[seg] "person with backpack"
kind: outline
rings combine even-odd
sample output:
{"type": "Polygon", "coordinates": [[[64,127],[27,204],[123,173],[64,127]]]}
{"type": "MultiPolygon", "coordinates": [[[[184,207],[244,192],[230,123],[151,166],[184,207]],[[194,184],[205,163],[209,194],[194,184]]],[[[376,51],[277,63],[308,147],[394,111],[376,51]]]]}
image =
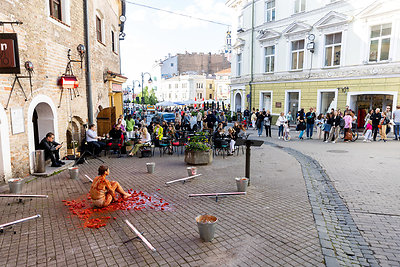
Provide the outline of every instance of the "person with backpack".
{"type": "Polygon", "coordinates": [[[298,123],[296,129],[296,131],[300,131],[299,137],[297,137],[301,140],[303,140],[303,136],[305,129],[306,131],[305,114],[303,107],[298,113],[297,115],[297,119],[298,123]]]}
{"type": "Polygon", "coordinates": [[[306,131],[307,137],[308,139],[312,139],[313,131],[313,129],[315,121],[316,116],[313,110],[313,108],[310,108],[310,111],[306,113],[306,131]]]}

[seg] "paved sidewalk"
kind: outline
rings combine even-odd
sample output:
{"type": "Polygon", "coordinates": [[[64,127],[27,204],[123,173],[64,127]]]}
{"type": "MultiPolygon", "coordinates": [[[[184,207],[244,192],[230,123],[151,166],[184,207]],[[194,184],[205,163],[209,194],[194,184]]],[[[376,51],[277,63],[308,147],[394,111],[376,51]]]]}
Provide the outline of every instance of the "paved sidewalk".
{"type": "MultiPolygon", "coordinates": [[[[397,167],[399,160],[400,142],[389,139],[388,143],[380,142],[364,143],[360,137],[358,141],[351,143],[344,143],[340,140],[337,144],[325,143],[320,140],[298,140],[295,130],[291,132],[292,140],[286,142],[277,139],[277,132],[273,130],[273,138],[262,137],[263,140],[267,140],[285,148],[291,148],[313,158],[320,164],[346,205],[358,229],[381,266],[400,266],[400,180],[397,174],[397,167]]],[[[250,130],[251,133],[256,133],[250,130]]]]}
{"type": "Polygon", "coordinates": [[[187,176],[186,167],[181,156],[173,155],[148,159],[128,158],[110,158],[105,160],[111,171],[111,178],[120,182],[124,188],[131,188],[145,192],[149,195],[161,197],[170,203],[172,209],[167,211],[144,210],[117,211],[109,215],[117,218],[101,229],[83,228],[80,220],[73,216],[61,200],[71,200],[84,196],[90,187],[82,173],[94,177],[100,162],[91,159],[88,164],[80,165],[81,180],[70,180],[66,171],[48,178],[39,178],[25,185],[24,193],[48,194],[50,199],[35,199],[24,204],[7,205],[11,199],[0,199],[0,224],[36,214],[41,214],[42,218],[14,226],[16,234],[11,231],[0,234],[0,266],[219,266],[323,266],[324,262],[316,228],[299,163],[294,158],[282,150],[265,146],[252,149],[251,185],[246,196],[220,198],[217,203],[213,198],[188,198],[189,193],[225,192],[236,191],[235,178],[244,174],[244,155],[223,158],[218,156],[211,165],[199,167],[198,172],[204,175],[188,183],[177,183],[167,187],[164,182],[187,176]],[[200,241],[194,217],[207,213],[218,217],[216,237],[212,242],[207,243],[200,241]],[[123,221],[127,219],[140,230],[158,251],[154,253],[148,250],[145,245],[136,240],[123,244],[127,240],[135,236],[123,221]],[[145,163],[150,161],[156,162],[156,170],[154,174],[147,174],[145,163]]]}

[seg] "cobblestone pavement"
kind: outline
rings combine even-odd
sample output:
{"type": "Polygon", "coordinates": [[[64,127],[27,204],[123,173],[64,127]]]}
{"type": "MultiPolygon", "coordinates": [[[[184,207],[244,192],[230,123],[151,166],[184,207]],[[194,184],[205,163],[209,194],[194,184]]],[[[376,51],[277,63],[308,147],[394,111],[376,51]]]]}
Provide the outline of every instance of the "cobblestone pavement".
{"type": "Polygon", "coordinates": [[[324,261],[318,235],[300,166],[297,160],[282,150],[265,146],[252,149],[252,182],[247,195],[221,198],[217,202],[211,198],[187,198],[190,193],[228,192],[236,190],[234,178],[244,174],[244,154],[223,159],[219,156],[215,158],[212,165],[199,167],[198,172],[204,175],[184,184],[178,183],[166,187],[164,182],[187,176],[186,166],[183,162],[183,157],[174,155],[160,158],[156,152],[156,157],[150,159],[124,158],[106,158],[106,163],[111,169],[110,179],[118,180],[124,188],[134,188],[165,199],[172,205],[171,210],[165,211],[144,210],[138,211],[117,211],[109,215],[117,217],[106,226],[99,229],[82,228],[82,223],[75,216],[71,216],[68,209],[62,201],[75,199],[86,194],[90,186],[83,177],[84,173],[94,178],[100,162],[91,159],[88,164],[80,165],[81,180],[70,180],[67,171],[48,178],[40,178],[25,185],[24,193],[48,194],[50,199],[35,199],[24,204],[13,203],[7,206],[11,199],[0,198],[0,224],[36,214],[42,214],[41,218],[16,225],[14,229],[16,234],[9,230],[0,235],[0,266],[219,266],[324,266],[324,261]],[[203,242],[199,239],[197,227],[194,219],[197,215],[207,213],[218,217],[216,237],[212,242],[203,242]],[[158,252],[150,252],[144,244],[136,240],[126,243],[122,243],[135,236],[124,223],[127,218],[152,244],[158,252]],[[147,174],[145,163],[150,161],[156,162],[156,170],[154,174],[147,174]]]}
{"type": "Polygon", "coordinates": [[[362,236],[369,246],[380,266],[400,266],[400,180],[396,172],[399,161],[400,142],[392,140],[385,143],[381,142],[363,143],[361,139],[353,143],[344,143],[340,141],[336,144],[324,143],[320,140],[297,140],[296,133],[292,131],[292,140],[285,142],[276,138],[277,133],[273,130],[273,138],[260,138],[283,147],[292,149],[305,155],[305,159],[309,157],[316,160],[326,174],[350,213],[351,217],[362,236]]]}

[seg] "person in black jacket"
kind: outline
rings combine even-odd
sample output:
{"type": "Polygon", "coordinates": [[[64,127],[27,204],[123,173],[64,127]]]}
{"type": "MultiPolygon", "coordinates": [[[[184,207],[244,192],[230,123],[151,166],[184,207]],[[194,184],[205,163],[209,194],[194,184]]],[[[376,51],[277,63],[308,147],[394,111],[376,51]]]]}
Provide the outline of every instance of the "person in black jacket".
{"type": "Polygon", "coordinates": [[[313,112],[313,108],[310,108],[310,111],[306,113],[306,130],[307,138],[312,139],[313,131],[313,129],[315,121],[316,116],[314,110],[313,112]]]}
{"type": "Polygon", "coordinates": [[[373,140],[376,141],[376,137],[379,130],[379,128],[378,127],[382,118],[379,107],[374,111],[376,112],[372,114],[370,118],[372,121],[372,126],[373,140]]]}
{"type": "Polygon", "coordinates": [[[64,162],[60,161],[59,154],[59,150],[62,146],[62,144],[60,144],[54,141],[54,133],[50,132],[46,134],[46,137],[41,140],[40,144],[40,148],[44,150],[45,152],[45,158],[46,160],[50,158],[52,162],[51,168],[52,167],[60,167],[65,164],[64,162]]]}

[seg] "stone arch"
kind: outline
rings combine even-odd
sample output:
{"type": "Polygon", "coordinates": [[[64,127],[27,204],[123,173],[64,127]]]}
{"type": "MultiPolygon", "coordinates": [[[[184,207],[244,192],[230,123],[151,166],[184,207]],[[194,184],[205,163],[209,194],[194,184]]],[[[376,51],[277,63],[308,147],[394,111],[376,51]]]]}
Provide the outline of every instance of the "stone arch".
{"type": "Polygon", "coordinates": [[[233,111],[237,112],[239,111],[243,112],[242,107],[242,94],[239,92],[237,92],[235,96],[235,110],[233,111]]]}
{"type": "Polygon", "coordinates": [[[57,110],[51,98],[47,96],[43,95],[39,95],[33,98],[28,108],[28,114],[27,118],[28,132],[29,154],[30,164],[30,172],[33,173],[34,169],[34,153],[38,142],[40,142],[42,138],[44,138],[47,132],[53,132],[55,136],[55,140],[57,141],[59,137],[58,133],[58,129],[57,110]]]}

